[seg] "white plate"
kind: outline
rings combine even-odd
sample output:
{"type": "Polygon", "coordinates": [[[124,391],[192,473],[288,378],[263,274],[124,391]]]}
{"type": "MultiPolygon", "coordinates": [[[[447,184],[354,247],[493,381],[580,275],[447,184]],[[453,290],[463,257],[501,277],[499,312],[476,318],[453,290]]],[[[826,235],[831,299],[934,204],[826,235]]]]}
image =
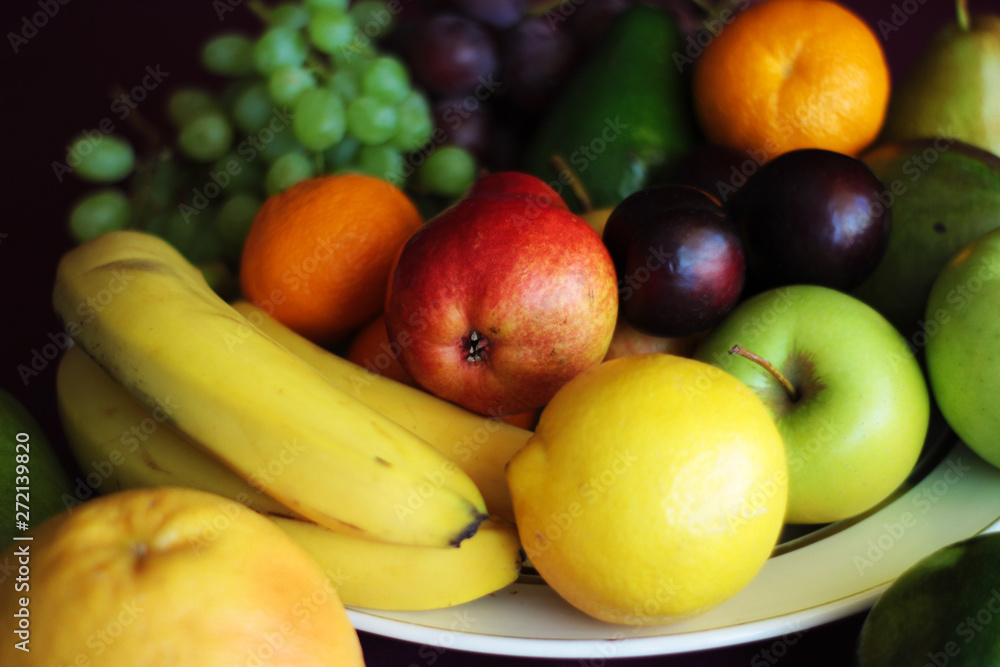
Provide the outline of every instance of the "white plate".
{"type": "Polygon", "coordinates": [[[355,608],[347,610],[357,629],[402,640],[457,650],[515,656],[592,659],[671,654],[779,637],[847,616],[869,607],[883,590],[908,567],[938,548],[981,532],[1000,530],[1000,472],[950,435],[939,435],[908,482],[891,498],[861,518],[829,525],[794,539],[785,539],[752,582],[735,596],[701,616],[666,626],[628,627],[599,622],[570,607],[537,577],[528,575],[491,596],[448,609],[414,612],[388,612],[355,608]]]}

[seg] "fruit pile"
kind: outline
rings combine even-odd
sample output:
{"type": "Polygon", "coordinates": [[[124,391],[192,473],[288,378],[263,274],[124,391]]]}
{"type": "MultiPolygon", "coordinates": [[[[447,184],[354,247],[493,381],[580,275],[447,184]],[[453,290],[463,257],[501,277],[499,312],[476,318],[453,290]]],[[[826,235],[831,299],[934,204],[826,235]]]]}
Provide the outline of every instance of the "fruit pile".
{"type": "MultiPolygon", "coordinates": [[[[350,665],[362,660],[340,605],[397,610],[435,609],[475,600],[508,586],[528,564],[572,607],[604,622],[634,625],[669,623],[703,613],[743,590],[769,559],[784,529],[865,517],[905,484],[923,451],[935,403],[950,427],[983,459],[1000,467],[1000,383],[991,361],[978,355],[1000,335],[992,305],[1000,296],[1000,157],[975,123],[942,137],[892,122],[888,69],[878,39],[861,19],[831,0],[766,0],[717,14],[723,27],[684,74],[682,31],[674,14],[652,4],[596,3],[617,17],[578,68],[563,32],[546,33],[526,3],[455,1],[395,17],[384,4],[320,0],[257,9],[267,24],[259,39],[224,35],[205,46],[205,66],[240,79],[219,98],[188,89],[171,98],[179,151],[138,167],[139,198],[105,190],[80,204],[71,226],[81,243],[63,257],[56,271],[53,305],[74,345],[60,360],[56,392],[67,441],[87,481],[82,506],[42,524],[33,546],[43,563],[80,550],[101,556],[64,562],[68,575],[42,575],[41,604],[58,609],[77,582],[120,576],[121,590],[172,604],[173,576],[218,592],[219,609],[257,605],[235,571],[215,581],[225,551],[239,549],[256,580],[278,552],[294,583],[254,617],[258,633],[301,623],[294,599],[322,583],[316,614],[339,630],[323,638],[302,631],[275,665],[341,651],[350,665]],[[280,103],[296,109],[287,133],[271,130],[266,173],[229,181],[221,208],[172,233],[180,164],[224,168],[239,132],[263,132],[280,103]],[[454,151],[435,145],[436,129],[495,70],[508,73],[513,89],[478,107],[447,139],[454,151]],[[510,130],[483,120],[505,105],[537,120],[512,168],[475,170],[513,158],[494,152],[510,130]],[[230,299],[204,267],[221,256],[239,270],[230,299]],[[365,20],[393,35],[384,52],[352,41],[365,20]],[[394,178],[409,151],[429,152],[417,184],[394,178]],[[453,199],[426,220],[417,204],[422,189],[453,199]],[[542,89],[538,72],[559,71],[565,85],[542,89]],[[93,546],[95,524],[111,536],[93,546]]],[[[42,664],[65,663],[118,606],[83,596],[95,614],[69,632],[36,626],[42,664]]],[[[79,175],[101,183],[125,179],[138,163],[128,144],[106,136],[76,163],[79,175]]],[[[247,642],[213,608],[195,620],[156,617],[156,623],[205,623],[190,641],[208,641],[223,661],[247,642]]],[[[959,0],[959,27],[943,34],[967,49],[996,37],[999,20],[970,20],[959,0]]],[[[906,103],[929,118],[954,101],[908,93],[906,103]]],[[[157,644],[111,646],[131,665],[157,644]]],[[[4,593],[0,609],[16,618],[19,601],[4,593]]]]}

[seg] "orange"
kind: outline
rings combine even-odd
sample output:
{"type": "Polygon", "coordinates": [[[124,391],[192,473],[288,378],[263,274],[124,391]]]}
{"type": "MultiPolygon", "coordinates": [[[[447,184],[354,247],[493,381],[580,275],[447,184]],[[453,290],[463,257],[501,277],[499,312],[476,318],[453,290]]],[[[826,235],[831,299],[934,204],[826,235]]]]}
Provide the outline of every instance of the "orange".
{"type": "Polygon", "coordinates": [[[763,162],[791,150],[802,148],[821,148],[855,155],[874,140],[883,124],[890,92],[890,76],[883,51],[877,38],[864,21],[837,3],[824,0],[766,0],[737,15],[705,49],[693,73],[694,104],[699,122],[710,141],[750,152],[763,162]]]}
{"type": "Polygon", "coordinates": [[[400,349],[398,344],[390,344],[386,328],[384,314],[380,314],[356,334],[347,353],[347,359],[373,372],[411,386],[417,386],[416,382],[404,368],[399,360],[400,349]]]}
{"type": "Polygon", "coordinates": [[[364,666],[359,640],[338,594],[324,570],[301,546],[265,517],[232,500],[193,489],[164,487],[117,492],[91,500],[38,526],[31,542],[14,542],[0,558],[3,562],[17,564],[19,549],[28,553],[20,562],[30,562],[30,592],[17,592],[11,577],[0,591],[5,640],[0,645],[0,664],[27,667],[51,667],[55,665],[99,665],[103,667],[133,667],[139,665],[265,665],[272,667],[364,666]],[[26,609],[30,653],[15,649],[19,609],[26,609]]]}
{"type": "Polygon", "coordinates": [[[240,279],[243,295],[290,328],[313,341],[322,344],[335,341],[368,322],[381,312],[392,262],[397,252],[413,232],[421,226],[422,218],[414,205],[402,191],[381,179],[358,174],[344,174],[318,177],[304,181],[266,200],[254,221],[244,246],[241,262],[240,279]]]}

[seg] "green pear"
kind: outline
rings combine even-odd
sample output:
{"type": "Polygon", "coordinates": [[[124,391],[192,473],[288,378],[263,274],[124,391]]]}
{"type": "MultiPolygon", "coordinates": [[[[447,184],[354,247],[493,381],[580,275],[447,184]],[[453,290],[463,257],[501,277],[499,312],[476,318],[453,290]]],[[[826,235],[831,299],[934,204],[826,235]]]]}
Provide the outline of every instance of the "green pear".
{"type": "Polygon", "coordinates": [[[73,493],[72,478],[39,425],[26,408],[8,392],[0,389],[0,508],[0,551],[12,543],[13,537],[25,533],[24,525],[33,528],[66,508],[61,499],[65,493],[73,493]]]}
{"type": "Polygon", "coordinates": [[[931,334],[922,318],[930,288],[937,274],[952,255],[977,237],[1000,226],[1000,157],[956,140],[938,138],[913,140],[879,147],[862,156],[862,160],[873,170],[883,184],[880,202],[891,210],[892,226],[886,251],[873,273],[852,293],[886,316],[917,348],[925,346],[925,337],[931,334]]]}
{"type": "Polygon", "coordinates": [[[883,130],[883,141],[942,136],[955,138],[1000,155],[1000,16],[992,15],[968,16],[964,0],[958,0],[958,22],[946,25],[929,42],[894,91],[883,130]]]}
{"type": "Polygon", "coordinates": [[[937,276],[929,296],[925,318],[938,324],[938,331],[927,340],[926,355],[928,376],[936,402],[949,425],[970,448],[994,466],[1000,467],[1000,353],[996,347],[1000,334],[1000,312],[996,309],[1000,299],[1000,228],[978,238],[955,254],[937,276]]]}

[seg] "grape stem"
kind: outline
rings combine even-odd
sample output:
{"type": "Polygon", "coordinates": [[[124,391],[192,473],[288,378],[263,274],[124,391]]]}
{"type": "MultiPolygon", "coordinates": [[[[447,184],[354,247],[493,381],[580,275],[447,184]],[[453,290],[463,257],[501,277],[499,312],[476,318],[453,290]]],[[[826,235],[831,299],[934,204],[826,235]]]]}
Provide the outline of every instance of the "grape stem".
{"type": "Polygon", "coordinates": [[[967,5],[967,0],[956,0],[956,8],[957,22],[960,29],[964,32],[968,32],[970,28],[970,22],[967,5]]]}
{"type": "Polygon", "coordinates": [[[565,174],[569,181],[569,185],[573,192],[579,200],[582,206],[583,212],[589,212],[593,210],[593,205],[588,193],[579,177],[561,155],[553,155],[551,158],[551,164],[554,169],[561,174],[565,174]]]}
{"type": "Polygon", "coordinates": [[[259,0],[250,0],[247,5],[251,12],[258,16],[264,23],[268,22],[272,10],[264,3],[259,0]]]}
{"type": "Polygon", "coordinates": [[[736,344],[731,347],[728,351],[729,355],[736,354],[756,363],[762,367],[780,383],[788,394],[793,403],[799,399],[799,392],[789,380],[770,362],[766,359],[736,344]]]}

